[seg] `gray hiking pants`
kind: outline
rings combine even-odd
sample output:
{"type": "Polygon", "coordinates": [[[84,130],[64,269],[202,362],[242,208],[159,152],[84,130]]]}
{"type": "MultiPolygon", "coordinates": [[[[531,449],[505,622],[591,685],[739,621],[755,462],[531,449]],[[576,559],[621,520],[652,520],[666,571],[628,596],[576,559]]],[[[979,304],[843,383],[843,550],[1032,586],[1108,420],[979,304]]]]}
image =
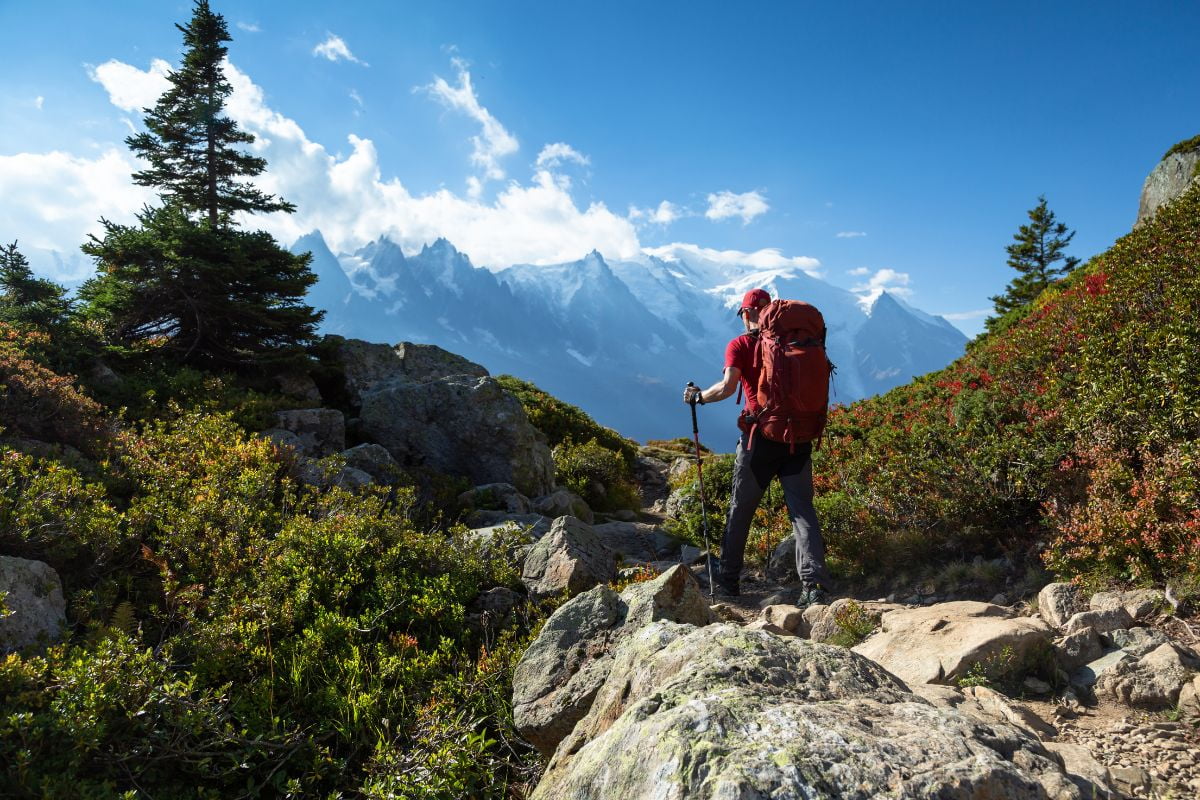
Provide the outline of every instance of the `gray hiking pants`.
{"type": "Polygon", "coordinates": [[[824,544],[813,502],[811,444],[797,444],[792,453],[790,445],[769,440],[760,435],[755,435],[752,449],[746,450],[747,435],[743,433],[736,450],[731,504],[722,543],[720,563],[720,581],[728,585],[736,585],[744,563],[744,553],[750,526],[761,499],[772,479],[778,477],[782,487],[796,541],[796,570],[802,582],[830,587],[831,583],[825,564],[824,544]]]}

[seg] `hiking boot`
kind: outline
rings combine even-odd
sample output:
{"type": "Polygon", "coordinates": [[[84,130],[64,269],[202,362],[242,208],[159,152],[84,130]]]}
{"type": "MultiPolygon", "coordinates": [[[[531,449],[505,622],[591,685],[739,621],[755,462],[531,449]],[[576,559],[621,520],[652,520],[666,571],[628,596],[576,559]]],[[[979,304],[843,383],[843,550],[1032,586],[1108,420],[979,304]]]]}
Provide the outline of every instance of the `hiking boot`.
{"type": "Polygon", "coordinates": [[[829,595],[821,585],[817,584],[806,584],[801,590],[796,601],[796,605],[800,607],[805,607],[813,605],[821,605],[829,603],[829,595]]]}
{"type": "Polygon", "coordinates": [[[715,594],[730,597],[736,597],[740,596],[740,589],[738,581],[729,581],[718,576],[714,578],[714,588],[715,594]]]}

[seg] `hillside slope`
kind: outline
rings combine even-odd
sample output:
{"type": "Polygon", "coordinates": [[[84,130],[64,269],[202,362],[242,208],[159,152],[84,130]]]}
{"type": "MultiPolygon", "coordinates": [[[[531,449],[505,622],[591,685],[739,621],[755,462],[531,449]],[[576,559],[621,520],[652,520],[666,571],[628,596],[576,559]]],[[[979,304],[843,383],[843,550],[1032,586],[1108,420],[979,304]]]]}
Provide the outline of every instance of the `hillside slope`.
{"type": "Polygon", "coordinates": [[[970,346],[966,355],[947,368],[883,395],[834,411],[816,471],[832,549],[863,572],[885,563],[896,552],[930,551],[954,558],[987,549],[1041,545],[1047,566],[1061,574],[1136,582],[1195,576],[1200,565],[1200,319],[1200,189],[1193,188],[1146,223],[1044,293],[1031,307],[970,346]]]}

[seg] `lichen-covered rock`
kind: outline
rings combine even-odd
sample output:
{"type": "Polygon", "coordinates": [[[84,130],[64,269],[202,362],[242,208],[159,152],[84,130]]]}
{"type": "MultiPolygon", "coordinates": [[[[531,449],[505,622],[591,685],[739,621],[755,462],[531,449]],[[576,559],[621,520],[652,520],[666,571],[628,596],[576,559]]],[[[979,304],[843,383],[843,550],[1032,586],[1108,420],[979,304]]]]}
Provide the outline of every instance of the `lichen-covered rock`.
{"type": "Polygon", "coordinates": [[[1162,645],[1139,659],[1122,661],[1100,676],[1096,683],[1095,690],[1098,695],[1105,694],[1126,705],[1152,710],[1158,710],[1174,707],[1184,686],[1191,681],[1196,670],[1200,665],[1192,655],[1169,643],[1162,645]]]}
{"type": "Polygon", "coordinates": [[[1042,620],[1030,617],[1017,617],[1012,609],[979,602],[959,601],[922,608],[893,610],[881,615],[881,629],[864,642],[854,647],[854,651],[879,663],[909,683],[951,683],[966,675],[972,665],[999,657],[1007,649],[1013,654],[1010,668],[1019,671],[1049,645],[1053,630],[1042,620]]]}
{"type": "Polygon", "coordinates": [[[460,506],[465,508],[495,510],[510,514],[529,514],[532,510],[530,500],[509,483],[491,483],[474,487],[459,495],[457,499],[460,506]]]}
{"type": "Polygon", "coordinates": [[[1089,628],[1100,634],[1106,634],[1119,629],[1125,629],[1132,626],[1133,620],[1125,609],[1121,605],[1111,608],[1081,612],[1072,616],[1062,628],[1068,634],[1089,628]]]}
{"type": "Polygon", "coordinates": [[[983,723],[951,709],[938,708],[913,694],[889,672],[845,649],[722,624],[697,629],[661,621],[640,630],[619,644],[612,666],[589,711],[557,749],[533,796],[534,800],[735,798],[1079,798],[1079,792],[1035,737],[1002,722],[983,723]]]}
{"type": "Polygon", "coordinates": [[[65,603],[60,580],[56,571],[44,562],[8,556],[0,556],[0,592],[8,613],[0,618],[0,653],[18,650],[32,645],[57,643],[60,639],[65,625],[65,603]]]}
{"type": "Polygon", "coordinates": [[[293,446],[299,455],[318,458],[334,454],[345,449],[345,422],[343,413],[335,409],[320,408],[287,410],[276,412],[276,427],[266,433],[278,443],[293,446]],[[287,431],[295,438],[278,436],[275,431],[287,431]]]}
{"type": "Polygon", "coordinates": [[[594,523],[594,513],[583,498],[568,489],[560,488],[548,494],[532,500],[532,510],[553,519],[562,516],[573,516],[589,524],[594,523]]]}
{"type": "Polygon", "coordinates": [[[485,368],[462,357],[434,345],[426,345],[403,342],[394,346],[332,336],[325,338],[335,346],[336,360],[342,371],[345,390],[353,407],[360,407],[363,393],[380,384],[400,379],[421,383],[457,375],[484,377],[490,375],[485,368]]]}
{"type": "Polygon", "coordinates": [[[611,666],[611,652],[617,642],[637,629],[658,619],[703,626],[713,619],[695,580],[685,568],[677,566],[655,579],[629,586],[619,595],[607,586],[599,586],[572,599],[555,611],[519,662],[513,675],[513,720],[521,735],[548,757],[588,710],[595,693],[606,677],[611,666]]]}
{"type": "Polygon", "coordinates": [[[502,527],[515,527],[526,531],[533,542],[540,539],[549,532],[554,520],[538,514],[514,514],[498,511],[478,511],[471,514],[467,520],[467,524],[475,533],[489,532],[502,527]]]}
{"type": "Polygon", "coordinates": [[[1079,587],[1070,583],[1057,582],[1046,585],[1038,594],[1038,610],[1042,617],[1051,625],[1059,628],[1063,627],[1072,616],[1088,609],[1087,601],[1079,587]]]}
{"type": "Polygon", "coordinates": [[[608,522],[593,526],[593,530],[609,549],[620,556],[625,562],[644,563],[670,559],[678,556],[680,551],[680,542],[667,534],[659,528],[651,524],[634,522],[608,522]]]}
{"type": "Polygon", "coordinates": [[[571,597],[616,577],[615,555],[594,532],[590,526],[572,517],[564,516],[554,521],[548,534],[539,539],[529,553],[522,568],[522,581],[532,597],[536,599],[558,595],[565,592],[571,597]]]}
{"type": "Polygon", "coordinates": [[[1122,629],[1115,630],[1107,634],[1113,645],[1139,658],[1156,649],[1169,641],[1168,637],[1159,630],[1151,628],[1139,627],[1140,628],[1122,629]]]}

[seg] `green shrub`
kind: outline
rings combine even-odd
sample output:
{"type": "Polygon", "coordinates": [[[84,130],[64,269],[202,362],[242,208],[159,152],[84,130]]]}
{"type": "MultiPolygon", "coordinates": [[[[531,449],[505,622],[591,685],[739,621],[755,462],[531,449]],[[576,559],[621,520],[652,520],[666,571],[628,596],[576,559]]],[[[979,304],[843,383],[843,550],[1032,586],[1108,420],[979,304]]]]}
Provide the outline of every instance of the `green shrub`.
{"type": "Polygon", "coordinates": [[[632,467],[637,454],[637,445],[613,430],[599,425],[581,409],[554,397],[532,384],[509,375],[501,375],[496,378],[497,382],[520,401],[531,423],[547,436],[549,445],[554,448],[566,441],[583,442],[594,440],[601,446],[619,454],[627,470],[632,467]]]}
{"type": "Polygon", "coordinates": [[[628,467],[620,453],[604,446],[595,438],[578,445],[568,437],[553,449],[556,483],[569,489],[579,495],[594,509],[600,511],[611,511],[621,509],[637,509],[640,504],[640,499],[636,488],[628,476],[628,467]]]}
{"type": "Polygon", "coordinates": [[[859,602],[851,600],[836,610],[833,619],[837,629],[836,633],[829,639],[828,643],[850,648],[865,640],[877,628],[877,622],[859,602]]]}

